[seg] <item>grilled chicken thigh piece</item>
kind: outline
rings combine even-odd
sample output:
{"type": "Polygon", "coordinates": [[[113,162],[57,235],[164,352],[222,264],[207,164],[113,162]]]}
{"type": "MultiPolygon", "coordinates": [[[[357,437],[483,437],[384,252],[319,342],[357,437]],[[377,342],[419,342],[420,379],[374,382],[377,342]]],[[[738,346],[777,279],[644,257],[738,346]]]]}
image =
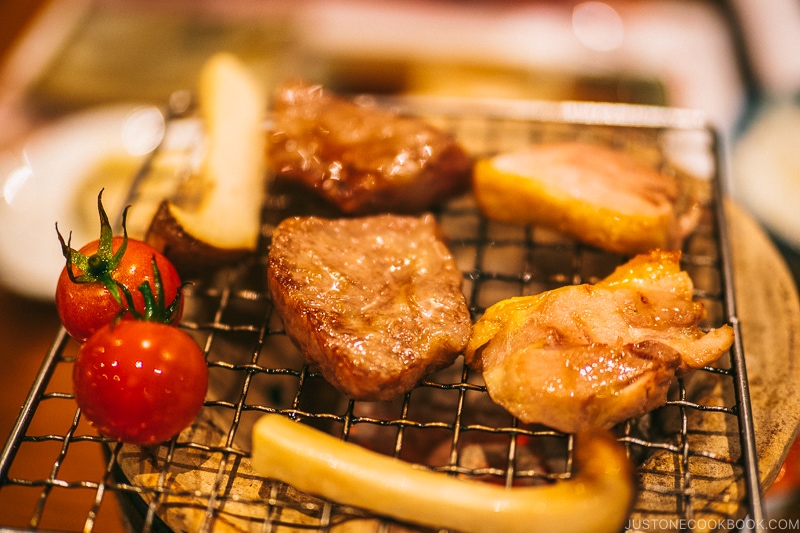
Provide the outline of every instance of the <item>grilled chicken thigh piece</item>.
{"type": "Polygon", "coordinates": [[[674,376],[712,363],[731,347],[734,332],[728,324],[705,333],[698,325],[705,315],[703,304],[692,300],[693,285],[688,273],[679,269],[680,252],[655,251],[632,258],[599,283],[568,286],[535,295],[504,300],[489,308],[474,326],[474,334],[465,352],[466,361],[473,368],[482,372],[491,398],[524,422],[544,424],[570,434],[594,426],[608,428],[629,418],[639,416],[665,403],[669,386],[674,376]]]}
{"type": "Polygon", "coordinates": [[[307,361],[318,368],[329,382],[354,399],[369,400],[389,400],[409,390],[428,373],[451,365],[467,344],[472,328],[471,317],[461,288],[463,278],[446,246],[439,238],[439,227],[432,215],[413,217],[386,214],[352,219],[325,219],[317,217],[298,217],[286,219],[274,230],[268,269],[269,288],[288,335],[302,351],[307,361]]]}
{"type": "Polygon", "coordinates": [[[696,226],[700,213],[698,202],[687,194],[681,195],[677,179],[642,162],[631,153],[599,144],[584,142],[553,142],[533,145],[480,160],[475,164],[473,186],[478,204],[488,218],[506,222],[534,224],[557,230],[584,242],[606,250],[629,255],[648,252],[656,248],[680,250],[682,241],[696,226]]]}

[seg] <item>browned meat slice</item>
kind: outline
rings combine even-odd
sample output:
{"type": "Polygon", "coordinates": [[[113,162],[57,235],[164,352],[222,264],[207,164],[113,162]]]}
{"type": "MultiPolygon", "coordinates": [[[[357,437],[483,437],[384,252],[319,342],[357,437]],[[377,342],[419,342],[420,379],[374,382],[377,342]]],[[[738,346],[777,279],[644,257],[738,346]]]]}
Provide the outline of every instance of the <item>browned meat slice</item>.
{"type": "Polygon", "coordinates": [[[447,248],[438,235],[438,225],[431,215],[416,217],[385,214],[353,219],[325,219],[317,217],[296,217],[285,220],[274,230],[268,265],[269,288],[288,335],[302,351],[309,363],[318,367],[329,382],[353,398],[367,400],[389,399],[408,391],[428,373],[450,365],[467,344],[471,331],[471,319],[461,287],[463,279],[447,248]]]}
{"type": "Polygon", "coordinates": [[[451,136],[418,119],[405,118],[373,106],[363,106],[329,93],[319,86],[309,86],[295,83],[282,87],[274,98],[273,126],[269,135],[268,163],[274,172],[277,184],[295,184],[315,193],[347,214],[362,215],[384,212],[405,213],[418,213],[469,189],[470,184],[472,160],[451,136]]]}
{"type": "Polygon", "coordinates": [[[494,401],[525,422],[544,424],[565,432],[576,432],[593,426],[610,427],[629,418],[641,415],[665,403],[669,386],[676,373],[682,374],[713,362],[729,349],[733,341],[733,329],[728,325],[706,332],[697,326],[706,313],[703,304],[692,300],[693,283],[687,273],[679,269],[680,252],[655,251],[634,258],[597,284],[568,286],[536,295],[505,300],[489,308],[474,326],[474,334],[465,353],[466,360],[474,368],[483,372],[488,392],[494,401]]]}
{"type": "Polygon", "coordinates": [[[652,168],[628,152],[590,142],[553,142],[529,146],[477,161],[474,173],[474,192],[479,205],[487,217],[506,222],[535,224],[557,230],[589,244],[611,251],[626,254],[645,253],[656,248],[680,250],[683,239],[696,226],[700,213],[698,203],[688,191],[682,191],[675,177],[652,168]]]}

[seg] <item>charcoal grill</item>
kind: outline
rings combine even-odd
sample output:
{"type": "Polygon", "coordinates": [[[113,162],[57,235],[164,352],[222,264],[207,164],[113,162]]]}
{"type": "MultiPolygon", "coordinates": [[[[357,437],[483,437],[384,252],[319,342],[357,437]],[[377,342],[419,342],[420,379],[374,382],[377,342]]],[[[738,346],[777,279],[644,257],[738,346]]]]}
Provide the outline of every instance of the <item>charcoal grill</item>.
{"type": "MultiPolygon", "coordinates": [[[[121,502],[132,531],[345,531],[368,526],[376,531],[415,531],[419,529],[296,491],[292,487],[258,477],[249,467],[249,433],[254,421],[264,413],[281,413],[365,446],[439,471],[504,484],[558,483],[570,477],[572,437],[545,428],[521,424],[490,402],[480,377],[465,366],[461,357],[453,367],[432,375],[407,394],[393,402],[357,402],[344,397],[307,366],[285,335],[265,288],[265,268],[271,228],[292,204],[274,196],[264,207],[263,238],[255,258],[188,286],[183,326],[206,352],[211,379],[206,403],[195,424],[171,442],[146,449],[105,440],[84,421],[69,389],[53,390],[49,383],[55,373],[70,373],[78,347],[62,330],[54,339],[0,459],[0,498],[31,494],[30,531],[58,522],[47,518],[47,502],[58,495],[91,494],[83,531],[94,531],[96,517],[108,506],[121,502]],[[105,457],[106,469],[75,479],[63,479],[60,468],[76,447],[92,447],[105,457]],[[55,403],[69,406],[73,417],[46,434],[30,434],[30,421],[55,403]],[[38,468],[25,469],[17,463],[21,456],[41,458],[38,468]]],[[[628,529],[695,530],[738,528],[764,518],[745,359],[734,294],[731,259],[723,199],[724,179],[719,137],[700,112],[670,108],[570,102],[496,102],[426,98],[383,98],[378,104],[422,117],[454,133],[473,155],[484,156],[538,142],[575,139],[605,143],[633,153],[680,180],[683,194],[702,199],[703,214],[699,226],[686,241],[681,262],[696,284],[695,297],[709,309],[703,327],[734,326],[735,346],[719,362],[676,381],[665,407],[614,429],[635,465],[639,494],[627,525],[628,529]]],[[[600,279],[627,258],[595,249],[541,228],[497,223],[483,219],[470,196],[454,200],[435,212],[465,279],[464,289],[474,319],[497,300],[600,279]]],[[[164,153],[148,162],[136,183],[147,179],[147,171],[164,153]]]]}

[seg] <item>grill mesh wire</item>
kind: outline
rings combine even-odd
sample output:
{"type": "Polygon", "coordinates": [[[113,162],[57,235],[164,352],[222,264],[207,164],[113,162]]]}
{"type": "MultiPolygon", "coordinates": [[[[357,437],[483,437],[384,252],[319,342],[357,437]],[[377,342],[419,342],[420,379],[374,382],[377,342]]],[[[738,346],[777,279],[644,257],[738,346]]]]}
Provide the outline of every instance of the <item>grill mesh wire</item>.
{"type": "MultiPolygon", "coordinates": [[[[325,502],[253,475],[248,464],[250,426],[265,412],[279,412],[374,449],[440,471],[507,485],[555,483],[570,476],[572,439],[543,427],[520,424],[489,400],[480,377],[458,361],[454,366],[429,377],[411,392],[393,402],[354,402],[340,394],[309,368],[285,335],[265,290],[265,270],[271,224],[287,212],[267,205],[261,251],[253,261],[188,286],[183,325],[206,351],[210,369],[209,397],[197,423],[169,445],[147,449],[118,445],[96,436],[75,407],[67,380],[78,347],[61,332],[43,366],[41,391],[32,401],[26,418],[35,420],[50,410],[63,412],[63,423],[42,432],[25,431],[19,435],[14,462],[9,465],[0,498],[35,492],[30,528],[48,524],[47,501],[54,498],[82,498],[87,521],[74,529],[92,531],[96,520],[113,501],[107,494],[117,494],[137,531],[158,531],[170,527],[204,531],[230,523],[255,531],[272,531],[300,523],[303,529],[327,531],[335,524],[370,517],[367,513],[325,502]],[[78,473],[69,468],[71,449],[87,446],[103,450],[108,461],[105,471],[78,473]],[[36,457],[35,467],[28,467],[22,459],[36,457]]],[[[415,109],[429,120],[453,132],[478,157],[538,142],[574,139],[606,143],[633,152],[680,179],[684,190],[704,199],[704,211],[699,226],[686,242],[682,262],[696,285],[695,295],[709,310],[704,327],[716,327],[727,321],[723,242],[717,223],[719,172],[712,133],[690,115],[625,107],[585,106],[576,118],[570,105],[473,110],[461,103],[453,113],[441,107],[415,109]],[[691,165],[699,162],[703,179],[689,180],[679,161],[689,153],[691,165]]],[[[733,391],[738,377],[726,355],[717,363],[675,383],[668,405],[651,415],[621,425],[615,430],[636,465],[641,492],[628,527],[636,528],[636,520],[654,520],[679,528],[677,520],[739,518],[752,511],[742,479],[753,466],[742,459],[738,442],[742,411],[733,391]]],[[[436,213],[465,280],[464,288],[474,319],[499,299],[601,279],[627,258],[595,249],[541,229],[485,221],[470,197],[453,201],[436,213]]],[[[404,529],[403,525],[381,522],[379,530],[404,529]]]]}

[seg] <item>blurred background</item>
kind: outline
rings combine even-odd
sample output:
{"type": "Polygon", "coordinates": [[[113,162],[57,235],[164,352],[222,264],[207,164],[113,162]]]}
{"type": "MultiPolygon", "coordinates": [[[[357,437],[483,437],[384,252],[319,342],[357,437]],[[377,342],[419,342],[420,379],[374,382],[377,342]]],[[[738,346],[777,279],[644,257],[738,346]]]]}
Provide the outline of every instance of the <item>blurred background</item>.
{"type": "MultiPolygon", "coordinates": [[[[506,99],[585,100],[685,107],[703,110],[720,133],[727,166],[726,189],[759,222],[781,252],[797,280],[800,275],[800,3],[796,0],[570,1],[503,0],[492,2],[444,0],[219,0],[0,0],[0,227],[0,360],[8,377],[0,389],[0,436],[7,436],[59,325],[50,296],[61,261],[52,223],[76,212],[75,197],[84,194],[87,174],[116,172],[125,180],[138,161],[97,170],[97,158],[128,149],[108,141],[109,132],[123,127],[120,110],[163,105],[175,90],[195,88],[200,65],[216,51],[233,51],[261,77],[266,91],[288,78],[301,77],[343,93],[415,94],[506,99]],[[40,183],[31,199],[16,171],[23,156],[38,161],[54,181],[40,183]]],[[[798,459],[790,458],[786,474],[770,492],[770,505],[779,513],[797,513],[796,482],[798,459]]]]}

